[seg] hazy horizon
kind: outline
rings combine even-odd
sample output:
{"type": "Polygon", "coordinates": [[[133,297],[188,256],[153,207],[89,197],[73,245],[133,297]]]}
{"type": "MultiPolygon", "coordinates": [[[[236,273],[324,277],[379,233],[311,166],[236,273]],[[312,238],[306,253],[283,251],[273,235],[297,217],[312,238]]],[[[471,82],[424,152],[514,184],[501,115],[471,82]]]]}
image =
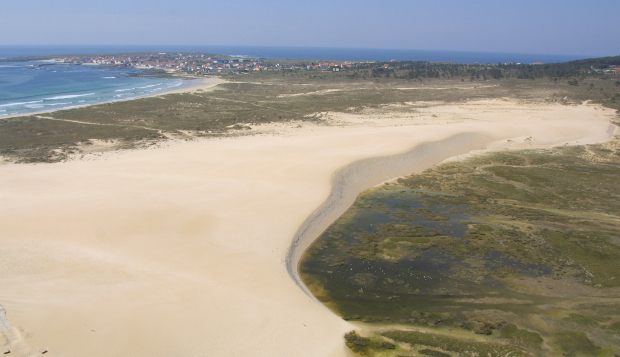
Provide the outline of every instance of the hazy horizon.
{"type": "Polygon", "coordinates": [[[146,5],[138,0],[111,0],[104,3],[63,0],[52,3],[41,0],[25,0],[4,4],[0,17],[1,45],[163,45],[295,47],[390,49],[418,50],[607,56],[620,54],[620,43],[617,39],[617,15],[620,11],[620,2],[611,0],[583,1],[539,1],[527,0],[509,3],[486,0],[465,3],[456,0],[405,2],[390,0],[379,3],[367,1],[343,1],[334,3],[323,0],[300,3],[273,1],[267,4],[243,0],[232,2],[202,2],[195,0],[179,0],[171,4],[163,0],[153,0],[146,5]]]}
{"type": "Polygon", "coordinates": [[[524,52],[508,51],[497,51],[479,50],[479,51],[440,49],[436,50],[421,48],[406,48],[384,47],[359,47],[337,46],[298,46],[276,45],[257,45],[215,44],[186,44],[182,45],[178,44],[140,44],[142,43],[128,44],[105,43],[99,44],[86,44],[82,43],[70,44],[4,44],[0,43],[0,47],[48,47],[52,48],[65,47],[69,48],[74,47],[128,47],[145,47],[160,48],[183,47],[210,48],[208,47],[219,48],[238,48],[242,47],[253,48],[294,48],[323,49],[376,50],[413,51],[457,53],[457,52],[470,53],[496,53],[511,54],[534,55],[578,56],[583,58],[592,57],[603,57],[620,55],[620,50],[609,54],[567,53],[524,52]]]}

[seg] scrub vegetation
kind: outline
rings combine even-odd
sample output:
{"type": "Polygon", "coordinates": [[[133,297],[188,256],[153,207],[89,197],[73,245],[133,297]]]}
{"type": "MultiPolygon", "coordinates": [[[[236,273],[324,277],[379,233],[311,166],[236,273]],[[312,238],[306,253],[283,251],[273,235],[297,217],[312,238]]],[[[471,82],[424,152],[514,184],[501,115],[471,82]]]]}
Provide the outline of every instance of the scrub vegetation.
{"type": "Polygon", "coordinates": [[[620,198],[620,140],[614,139],[604,144],[563,147],[545,150],[503,151],[458,162],[449,162],[361,194],[352,207],[327,230],[307,251],[300,265],[302,278],[317,297],[339,315],[359,325],[366,333],[366,344],[346,343],[357,353],[368,356],[615,356],[620,354],[620,198]],[[391,344],[393,348],[382,347],[384,342],[391,344]]]}
{"type": "MultiPolygon", "coordinates": [[[[399,104],[417,102],[419,106],[494,98],[507,98],[521,101],[550,102],[570,105],[589,100],[613,108],[620,109],[620,84],[618,75],[599,72],[586,73],[577,70],[578,76],[550,77],[551,69],[522,65],[471,65],[419,62],[390,62],[388,69],[381,63],[368,64],[342,71],[269,70],[255,71],[243,74],[223,73],[223,77],[230,82],[219,85],[212,91],[173,94],[66,110],[36,115],[0,119],[0,155],[10,162],[57,162],[99,150],[147,147],[169,139],[193,140],[197,138],[252,134],[252,127],[262,123],[305,121],[329,126],[324,113],[333,112],[360,113],[370,110],[398,110],[399,104]],[[488,71],[499,69],[501,75],[492,75],[488,71]],[[577,81],[579,85],[569,84],[566,78],[577,81]],[[517,73],[535,73],[526,77],[517,73]],[[105,141],[110,145],[92,145],[105,141]]],[[[571,72],[586,65],[581,63],[581,67],[569,66],[571,72]]]]}

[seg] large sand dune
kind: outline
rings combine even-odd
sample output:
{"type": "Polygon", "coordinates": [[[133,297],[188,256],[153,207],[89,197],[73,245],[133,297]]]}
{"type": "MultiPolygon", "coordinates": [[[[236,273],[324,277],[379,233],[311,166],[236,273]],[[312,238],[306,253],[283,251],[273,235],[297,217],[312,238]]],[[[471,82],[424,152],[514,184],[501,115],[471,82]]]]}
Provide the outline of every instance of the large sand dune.
{"type": "Polygon", "coordinates": [[[278,129],[281,134],[176,143],[148,150],[110,153],[99,157],[56,164],[0,165],[0,303],[6,310],[6,320],[0,316],[0,343],[17,355],[38,355],[47,350],[47,356],[345,356],[343,333],[353,328],[305,293],[296,276],[296,264],[304,248],[350,205],[360,191],[386,180],[429,167],[447,158],[485,148],[544,146],[606,141],[613,133],[608,123],[612,113],[594,106],[524,105],[506,101],[482,101],[468,104],[432,107],[415,119],[338,116],[339,126],[310,126],[278,129]]]}

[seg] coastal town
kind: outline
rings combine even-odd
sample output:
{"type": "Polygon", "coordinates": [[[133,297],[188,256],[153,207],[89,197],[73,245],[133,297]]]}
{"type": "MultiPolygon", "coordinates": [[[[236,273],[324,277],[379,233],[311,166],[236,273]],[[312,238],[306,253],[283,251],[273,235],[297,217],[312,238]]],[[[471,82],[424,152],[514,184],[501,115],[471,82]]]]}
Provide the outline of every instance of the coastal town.
{"type": "Polygon", "coordinates": [[[620,74],[620,66],[614,60],[592,61],[587,60],[553,64],[548,64],[537,62],[529,64],[517,63],[455,63],[451,62],[403,61],[391,60],[387,61],[287,60],[277,60],[235,55],[218,55],[214,54],[158,52],[160,53],[116,54],[61,56],[35,59],[42,61],[51,61],[59,64],[74,65],[99,65],[142,69],[192,77],[206,77],[212,75],[229,75],[254,73],[262,71],[299,71],[348,72],[345,76],[351,79],[389,77],[409,79],[434,78],[449,78],[458,77],[467,78],[471,81],[480,80],[507,78],[530,79],[547,77],[552,78],[573,78],[571,84],[576,84],[576,77],[599,75],[606,75],[617,80],[620,74]]]}
{"type": "Polygon", "coordinates": [[[423,80],[459,78],[463,81],[481,81],[505,79],[536,79],[549,78],[553,80],[566,79],[568,84],[576,86],[587,77],[600,76],[620,82],[620,66],[616,57],[583,60],[560,63],[547,63],[535,62],[530,64],[509,62],[505,63],[469,63],[389,60],[379,61],[351,61],[300,59],[274,59],[258,58],[242,55],[223,55],[199,53],[160,52],[150,53],[79,55],[68,55],[44,57],[24,57],[9,59],[0,59],[0,62],[15,61],[29,61],[52,62],[59,65],[96,65],[120,68],[134,68],[144,70],[141,75],[166,77],[170,76],[192,78],[225,75],[236,75],[281,72],[295,73],[304,72],[321,72],[321,75],[308,74],[308,78],[324,78],[341,77],[353,80],[381,79],[423,80]],[[325,77],[326,72],[333,74],[325,77]]]}
{"type": "Polygon", "coordinates": [[[239,56],[226,56],[192,53],[188,54],[180,53],[149,53],[143,54],[98,55],[84,56],[66,56],[51,58],[50,60],[57,63],[76,65],[103,65],[132,67],[142,69],[164,70],[170,72],[182,72],[193,75],[206,76],[211,74],[232,73],[246,73],[251,71],[270,70],[306,70],[339,71],[345,70],[358,63],[369,63],[369,61],[361,62],[347,62],[333,61],[329,62],[309,61],[299,61],[287,64],[270,62],[263,59],[258,59],[239,56]]]}

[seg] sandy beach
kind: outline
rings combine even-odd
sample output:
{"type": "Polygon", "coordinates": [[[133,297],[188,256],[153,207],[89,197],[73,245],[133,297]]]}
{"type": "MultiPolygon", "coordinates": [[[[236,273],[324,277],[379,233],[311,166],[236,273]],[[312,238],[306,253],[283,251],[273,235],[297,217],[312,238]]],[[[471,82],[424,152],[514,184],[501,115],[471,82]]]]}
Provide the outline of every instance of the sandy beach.
{"type": "Polygon", "coordinates": [[[152,96],[158,96],[170,94],[181,93],[186,93],[200,91],[206,91],[211,90],[219,84],[226,82],[226,81],[218,77],[213,77],[209,78],[204,78],[194,79],[189,82],[193,85],[178,89],[177,89],[155,94],[152,96]]]}
{"type": "Polygon", "coordinates": [[[300,283],[295,269],[303,252],[316,237],[351,205],[357,194],[382,182],[428,168],[449,158],[483,151],[594,143],[609,140],[616,128],[609,123],[615,112],[593,105],[526,104],[505,100],[486,100],[456,104],[439,104],[418,110],[413,117],[329,113],[330,125],[267,125],[253,128],[261,135],[174,142],[144,150],[121,151],[55,164],[0,164],[0,302],[7,316],[0,311],[0,350],[11,350],[11,355],[36,356],[47,350],[46,356],[268,356],[339,357],[348,355],[342,334],[354,328],[315,300],[300,283]]]}

